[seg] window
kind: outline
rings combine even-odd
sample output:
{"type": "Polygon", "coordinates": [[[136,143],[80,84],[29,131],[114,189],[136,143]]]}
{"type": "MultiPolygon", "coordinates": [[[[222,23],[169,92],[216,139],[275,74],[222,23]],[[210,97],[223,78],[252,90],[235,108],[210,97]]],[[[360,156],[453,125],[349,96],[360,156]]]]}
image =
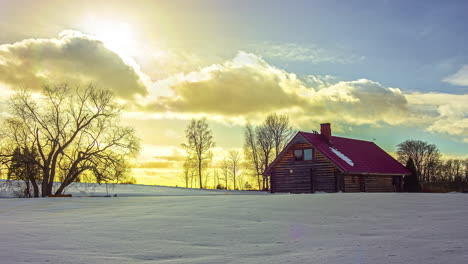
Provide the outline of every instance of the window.
{"type": "Polygon", "coordinates": [[[308,161],[313,160],[313,149],[295,149],[293,153],[295,162],[296,161],[308,161]]]}
{"type": "Polygon", "coordinates": [[[304,160],[312,160],[313,158],[313,150],[311,149],[304,149],[304,160]]]}
{"type": "Polygon", "coordinates": [[[303,154],[302,149],[296,149],[298,150],[294,150],[294,159],[297,161],[303,160],[303,154]]]}

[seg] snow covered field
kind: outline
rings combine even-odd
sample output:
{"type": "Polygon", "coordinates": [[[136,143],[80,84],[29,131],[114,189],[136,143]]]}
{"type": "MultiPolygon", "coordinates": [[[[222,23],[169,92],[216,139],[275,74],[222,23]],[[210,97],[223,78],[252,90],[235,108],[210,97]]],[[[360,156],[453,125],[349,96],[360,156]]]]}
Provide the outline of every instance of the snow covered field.
{"type": "Polygon", "coordinates": [[[190,190],[139,185],[125,187],[131,195],[106,198],[94,197],[23,199],[0,199],[0,263],[87,263],[314,263],[468,263],[468,194],[394,194],[348,193],[300,195],[229,195],[224,192],[190,190]],[[143,196],[143,190],[153,190],[152,196],[143,196]]]}
{"type": "MultiPolygon", "coordinates": [[[[242,191],[222,190],[188,188],[160,186],[145,185],[109,184],[108,185],[102,184],[101,185],[94,183],[73,183],[65,189],[64,194],[71,194],[75,197],[104,196],[108,195],[113,196],[124,197],[147,196],[188,196],[221,195],[231,194],[236,195],[252,194],[261,195],[270,194],[266,192],[252,191],[246,192],[242,191]]],[[[9,187],[4,184],[5,180],[0,180],[0,198],[11,198],[15,197],[14,190],[16,186],[9,187]]],[[[59,183],[54,184],[55,189],[59,187],[59,183]]],[[[16,181],[14,184],[18,184],[16,181]]]]}

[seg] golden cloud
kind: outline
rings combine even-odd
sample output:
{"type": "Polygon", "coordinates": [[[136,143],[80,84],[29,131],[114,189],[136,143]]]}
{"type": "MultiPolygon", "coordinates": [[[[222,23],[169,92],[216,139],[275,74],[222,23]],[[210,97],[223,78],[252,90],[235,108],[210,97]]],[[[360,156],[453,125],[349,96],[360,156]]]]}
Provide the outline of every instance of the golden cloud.
{"type": "MultiPolygon", "coordinates": [[[[234,58],[223,63],[211,65],[192,72],[182,71],[162,80],[150,83],[148,76],[140,70],[140,66],[133,61],[111,50],[101,41],[91,36],[74,31],[65,31],[58,38],[42,39],[28,39],[11,44],[0,45],[0,83],[9,87],[25,87],[38,90],[42,85],[50,80],[56,81],[66,81],[93,82],[102,87],[114,90],[118,96],[129,101],[127,110],[134,110],[136,114],[152,118],[165,117],[185,119],[200,116],[207,116],[214,120],[242,124],[247,121],[258,122],[271,112],[277,112],[289,114],[295,126],[300,128],[308,124],[325,121],[353,125],[410,124],[419,126],[431,132],[442,133],[461,137],[468,142],[468,124],[467,95],[405,93],[397,88],[386,87],[375,81],[364,79],[349,81],[338,81],[330,76],[308,76],[301,78],[291,73],[273,66],[255,54],[240,52],[234,58]],[[139,105],[133,100],[136,95],[139,105]]],[[[464,66],[451,80],[461,85],[466,68],[464,66]]],[[[0,102],[0,113],[5,111],[4,102],[0,102]]],[[[177,72],[172,67],[170,73],[177,72]]]]}
{"type": "Polygon", "coordinates": [[[254,54],[240,52],[233,60],[203,68],[199,71],[176,75],[160,82],[170,91],[169,95],[160,96],[145,106],[145,110],[154,114],[191,116],[205,115],[215,120],[229,120],[240,124],[247,120],[260,122],[269,112],[282,112],[290,115],[293,122],[299,128],[312,122],[320,122],[325,121],[358,125],[368,124],[373,125],[388,124],[392,125],[401,124],[419,126],[431,132],[444,133],[464,137],[468,141],[467,124],[466,95],[433,94],[405,93],[397,88],[386,87],[379,83],[368,79],[362,79],[351,81],[337,81],[330,76],[308,76],[302,79],[292,73],[276,68],[254,54]]]}
{"type": "Polygon", "coordinates": [[[176,168],[181,167],[183,162],[185,159],[185,152],[182,148],[175,146],[160,146],[148,144],[144,144],[142,153],[140,153],[139,163],[135,165],[138,168],[149,168],[153,169],[158,168],[176,168]]]}
{"type": "Polygon", "coordinates": [[[196,72],[178,75],[164,81],[172,91],[172,96],[159,96],[155,102],[146,106],[146,110],[151,112],[200,113],[231,118],[242,116],[246,118],[261,117],[270,112],[283,112],[300,115],[307,120],[319,120],[323,119],[332,120],[346,119],[347,122],[355,124],[370,124],[382,121],[393,124],[403,122],[403,117],[406,113],[407,105],[406,99],[399,89],[387,88],[376,82],[364,79],[348,82],[326,83],[327,78],[321,78],[319,87],[310,86],[311,81],[302,80],[292,73],[273,67],[256,55],[243,52],[239,53],[234,59],[221,65],[213,65],[196,72]]]}
{"type": "Polygon", "coordinates": [[[160,161],[151,161],[143,162],[138,165],[138,168],[148,168],[152,169],[165,168],[176,168],[181,167],[181,164],[180,164],[166,160],[162,160],[160,161]]]}
{"type": "Polygon", "coordinates": [[[289,108],[303,103],[304,99],[299,94],[300,90],[306,88],[301,86],[301,81],[297,79],[295,75],[272,67],[262,60],[254,55],[241,52],[235,59],[222,65],[214,65],[204,68],[200,71],[182,75],[176,75],[167,81],[174,95],[159,97],[155,103],[148,106],[151,111],[165,111],[220,114],[234,116],[260,111],[265,112],[277,110],[283,108],[289,108]]]}
{"type": "Polygon", "coordinates": [[[143,95],[147,94],[147,90],[143,82],[143,78],[137,69],[125,61],[121,56],[110,50],[100,41],[90,36],[74,31],[65,31],[58,38],[44,39],[28,39],[11,44],[0,45],[0,82],[13,87],[25,87],[31,89],[39,90],[44,83],[48,83],[50,80],[66,82],[93,82],[100,86],[114,90],[119,97],[130,98],[137,94],[143,95]]]}

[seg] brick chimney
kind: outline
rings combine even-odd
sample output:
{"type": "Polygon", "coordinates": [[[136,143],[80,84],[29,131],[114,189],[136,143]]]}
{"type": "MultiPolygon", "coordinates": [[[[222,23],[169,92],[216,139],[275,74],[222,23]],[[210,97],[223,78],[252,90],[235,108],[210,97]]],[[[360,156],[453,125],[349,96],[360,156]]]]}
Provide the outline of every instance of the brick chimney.
{"type": "Polygon", "coordinates": [[[323,123],[322,125],[321,123],[320,133],[324,138],[327,142],[331,144],[332,142],[331,125],[330,123],[323,123]]]}

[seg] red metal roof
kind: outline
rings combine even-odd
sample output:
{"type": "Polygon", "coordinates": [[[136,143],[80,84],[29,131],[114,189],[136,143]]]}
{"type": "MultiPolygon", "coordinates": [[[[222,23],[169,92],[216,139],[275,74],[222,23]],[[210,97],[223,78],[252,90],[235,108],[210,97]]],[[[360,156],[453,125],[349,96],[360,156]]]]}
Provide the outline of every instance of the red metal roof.
{"type": "Polygon", "coordinates": [[[332,144],[330,144],[319,134],[303,132],[297,132],[305,138],[329,159],[345,172],[356,173],[390,174],[396,174],[405,175],[412,173],[391,156],[378,146],[372,142],[347,138],[332,136],[332,144]],[[339,154],[340,151],[343,155],[339,154]],[[335,151],[332,150],[333,147],[335,151]]]}

